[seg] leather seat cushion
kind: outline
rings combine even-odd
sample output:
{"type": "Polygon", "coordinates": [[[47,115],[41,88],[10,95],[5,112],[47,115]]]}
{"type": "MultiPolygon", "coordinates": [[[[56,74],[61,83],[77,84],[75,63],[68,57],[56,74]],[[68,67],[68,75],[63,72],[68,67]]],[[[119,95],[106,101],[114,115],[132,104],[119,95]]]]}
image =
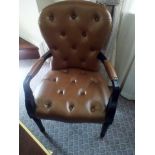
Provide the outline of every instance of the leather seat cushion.
{"type": "Polygon", "coordinates": [[[67,122],[103,122],[105,118],[105,110],[108,100],[110,96],[110,92],[105,81],[102,76],[99,72],[95,72],[78,69],[64,69],[66,70],[49,71],[42,80],[40,84],[35,91],[34,94],[36,105],[36,113],[37,117],[42,118],[57,120],[67,122]]]}

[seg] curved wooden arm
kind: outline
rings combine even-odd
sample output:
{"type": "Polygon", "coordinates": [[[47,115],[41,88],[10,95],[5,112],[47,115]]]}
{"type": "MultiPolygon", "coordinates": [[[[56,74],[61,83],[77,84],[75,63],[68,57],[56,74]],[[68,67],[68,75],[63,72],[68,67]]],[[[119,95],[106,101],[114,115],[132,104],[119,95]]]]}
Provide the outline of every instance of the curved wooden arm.
{"type": "Polygon", "coordinates": [[[118,98],[120,93],[120,89],[118,79],[116,72],[114,68],[110,62],[111,61],[108,61],[104,55],[103,53],[102,55],[101,51],[98,56],[98,59],[101,60],[102,64],[103,63],[107,73],[112,82],[113,90],[109,100],[108,104],[106,108],[106,121],[105,123],[111,124],[113,121],[115,115],[117,104],[118,98]]]}
{"type": "Polygon", "coordinates": [[[114,68],[109,60],[105,60],[103,63],[107,73],[110,79],[111,80],[118,79],[118,77],[114,68]]]}
{"type": "Polygon", "coordinates": [[[38,72],[44,63],[44,61],[45,61],[42,57],[38,59],[32,67],[30,71],[28,72],[27,76],[29,76],[34,77],[38,72]]]}
{"type": "Polygon", "coordinates": [[[30,87],[30,82],[32,78],[36,75],[42,66],[43,64],[46,60],[47,59],[52,56],[51,51],[49,51],[46,53],[39,59],[37,61],[33,66],[27,75],[23,83],[23,87],[25,95],[25,104],[27,112],[30,117],[31,118],[35,117],[35,102],[34,97],[32,91],[30,87]]]}
{"type": "Polygon", "coordinates": [[[27,73],[27,77],[30,77],[31,75],[31,79],[36,75],[46,60],[47,59],[52,56],[52,55],[51,51],[48,51],[48,52],[44,54],[41,58],[40,57],[32,67],[28,74],[27,73]]]}
{"type": "Polygon", "coordinates": [[[101,61],[104,65],[106,71],[111,81],[112,80],[118,79],[118,77],[114,68],[109,60],[107,60],[105,56],[100,52],[98,56],[98,59],[101,60],[101,61]]]}

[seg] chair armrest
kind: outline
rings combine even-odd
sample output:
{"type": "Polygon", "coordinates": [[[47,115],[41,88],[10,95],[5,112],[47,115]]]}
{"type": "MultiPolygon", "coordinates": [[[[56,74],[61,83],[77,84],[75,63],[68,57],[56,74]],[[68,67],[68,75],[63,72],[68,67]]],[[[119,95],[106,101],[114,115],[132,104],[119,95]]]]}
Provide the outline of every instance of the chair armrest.
{"type": "Polygon", "coordinates": [[[106,60],[108,59],[104,56],[105,55],[100,52],[98,56],[98,58],[104,65],[106,71],[111,81],[112,80],[118,79],[118,77],[114,68],[109,60],[106,60]]]}
{"type": "Polygon", "coordinates": [[[113,122],[111,121],[113,121],[116,110],[118,98],[120,93],[120,88],[119,84],[118,77],[114,68],[110,62],[111,61],[108,61],[106,57],[100,52],[98,55],[98,59],[103,63],[106,71],[112,83],[113,88],[112,93],[109,100],[108,104],[106,108],[106,122],[111,123],[113,122]]]}
{"type": "Polygon", "coordinates": [[[116,72],[114,68],[109,60],[105,60],[103,63],[107,73],[111,81],[112,80],[118,79],[116,72]]]}
{"type": "Polygon", "coordinates": [[[48,52],[44,54],[41,58],[39,58],[35,64],[34,64],[29,72],[26,77],[31,77],[31,79],[36,75],[46,60],[47,59],[52,56],[51,52],[49,50],[48,52]]]}
{"type": "Polygon", "coordinates": [[[48,52],[44,54],[41,58],[39,58],[35,64],[33,66],[27,75],[23,83],[23,87],[25,96],[25,104],[27,112],[30,117],[30,118],[35,117],[35,102],[34,97],[32,91],[30,87],[30,82],[32,78],[36,75],[42,66],[43,64],[46,60],[47,59],[52,56],[51,51],[48,51],[48,52]]]}

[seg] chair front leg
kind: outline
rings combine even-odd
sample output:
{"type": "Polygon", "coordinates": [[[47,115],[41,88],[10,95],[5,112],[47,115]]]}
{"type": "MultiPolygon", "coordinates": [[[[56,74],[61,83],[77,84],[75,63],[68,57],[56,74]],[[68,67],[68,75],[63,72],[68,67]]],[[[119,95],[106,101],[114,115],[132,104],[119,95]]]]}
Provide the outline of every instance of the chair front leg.
{"type": "Polygon", "coordinates": [[[103,123],[101,132],[100,137],[102,138],[104,137],[107,130],[109,126],[110,125],[111,125],[114,119],[114,118],[116,111],[116,110],[118,99],[120,92],[119,84],[117,79],[113,80],[112,81],[113,87],[113,91],[109,100],[108,104],[106,108],[106,113],[105,122],[103,123]]]}
{"type": "Polygon", "coordinates": [[[36,118],[32,118],[39,128],[42,133],[45,133],[45,129],[40,119],[36,118]]]}
{"type": "Polygon", "coordinates": [[[102,127],[100,135],[100,138],[103,138],[104,137],[107,130],[110,125],[110,123],[104,123],[103,122],[102,127]]]}

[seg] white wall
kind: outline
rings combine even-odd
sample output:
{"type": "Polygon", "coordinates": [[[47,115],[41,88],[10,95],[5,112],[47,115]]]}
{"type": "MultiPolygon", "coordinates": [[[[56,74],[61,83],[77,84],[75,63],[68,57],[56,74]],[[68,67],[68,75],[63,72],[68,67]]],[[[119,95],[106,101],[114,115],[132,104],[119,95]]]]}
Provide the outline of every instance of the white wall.
{"type": "Polygon", "coordinates": [[[20,0],[19,13],[19,33],[20,37],[21,37],[31,43],[35,45],[39,48],[39,51],[40,55],[44,54],[48,49],[48,48],[44,40],[41,35],[38,24],[38,20],[40,12],[42,11],[42,9],[51,4],[63,0],[20,0]]]}
{"type": "Polygon", "coordinates": [[[42,39],[38,25],[38,21],[39,13],[37,4],[35,0],[20,0],[19,13],[19,33],[20,37],[21,37],[26,40],[39,47],[41,42],[42,42],[42,39]]]}
{"type": "Polygon", "coordinates": [[[38,7],[39,12],[41,12],[42,9],[49,5],[58,1],[62,1],[60,0],[36,0],[38,7]]]}
{"type": "MultiPolygon", "coordinates": [[[[38,7],[39,12],[44,8],[49,5],[56,2],[61,1],[65,1],[63,0],[36,0],[38,7]]],[[[86,0],[89,1],[96,2],[96,0],[86,0]]]]}

